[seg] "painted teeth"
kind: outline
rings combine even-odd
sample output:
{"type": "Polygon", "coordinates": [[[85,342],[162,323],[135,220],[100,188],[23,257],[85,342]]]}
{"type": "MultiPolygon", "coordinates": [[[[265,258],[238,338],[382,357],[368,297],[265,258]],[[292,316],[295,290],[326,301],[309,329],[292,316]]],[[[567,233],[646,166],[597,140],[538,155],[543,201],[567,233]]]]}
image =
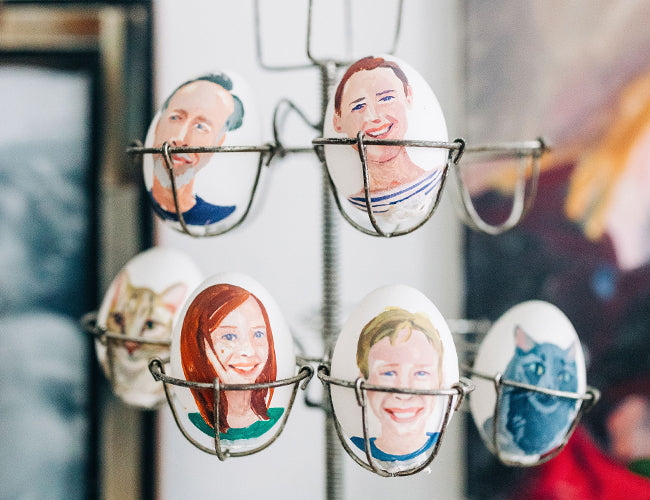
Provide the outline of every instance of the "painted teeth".
{"type": "Polygon", "coordinates": [[[368,134],[369,136],[374,138],[376,137],[384,134],[389,130],[390,126],[388,125],[380,129],[375,131],[371,133],[372,132],[368,132],[368,134]]]}

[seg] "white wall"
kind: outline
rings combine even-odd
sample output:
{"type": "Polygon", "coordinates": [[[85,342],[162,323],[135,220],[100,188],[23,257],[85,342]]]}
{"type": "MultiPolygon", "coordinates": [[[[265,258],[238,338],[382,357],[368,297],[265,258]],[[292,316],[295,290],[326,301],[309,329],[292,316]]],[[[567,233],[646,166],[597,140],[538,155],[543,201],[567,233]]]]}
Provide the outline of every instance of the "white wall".
{"type": "MultiPolygon", "coordinates": [[[[300,154],[273,163],[263,179],[262,192],[256,201],[254,216],[235,231],[219,237],[196,240],[159,226],[158,244],[181,248],[194,257],[207,275],[221,271],[241,271],[254,277],[270,291],[295,329],[320,355],[319,333],[309,331],[320,307],[321,268],[320,241],[320,167],[312,154],[300,154]]],[[[158,104],[183,79],[210,69],[234,70],[247,79],[255,91],[266,141],[271,139],[271,114],[279,98],[290,97],[315,121],[320,117],[320,90],[317,70],[267,72],[256,66],[252,1],[200,0],[155,0],[155,88],[158,104]]],[[[167,408],[162,409],[159,433],[159,498],[259,498],[272,499],[325,498],[323,414],[298,402],[281,437],[270,448],[254,456],[221,461],[194,448],[178,432],[167,408]]],[[[341,301],[343,312],[377,286],[399,282],[411,285],[425,293],[448,318],[459,318],[462,290],[460,227],[447,194],[432,220],[412,235],[388,240],[362,235],[338,216],[341,301]]],[[[401,39],[396,54],[423,74],[440,100],[452,139],[463,134],[459,127],[460,110],[458,4],[442,0],[406,0],[401,39]]],[[[440,453],[428,471],[406,478],[384,479],[365,471],[345,456],[345,491],[348,498],[463,498],[462,419],[453,420],[440,453]]],[[[268,63],[287,64],[305,61],[306,2],[302,0],[263,1],[263,25],[264,49],[268,63]]],[[[367,53],[387,50],[394,1],[362,1],[362,13],[351,18],[352,29],[370,29],[362,40],[367,53]]],[[[316,54],[340,48],[335,34],[342,19],[337,2],[317,3],[314,33],[316,54]]],[[[283,136],[289,145],[308,146],[315,134],[297,120],[291,120],[283,136]]],[[[311,385],[321,385],[316,378],[311,385]]]]}

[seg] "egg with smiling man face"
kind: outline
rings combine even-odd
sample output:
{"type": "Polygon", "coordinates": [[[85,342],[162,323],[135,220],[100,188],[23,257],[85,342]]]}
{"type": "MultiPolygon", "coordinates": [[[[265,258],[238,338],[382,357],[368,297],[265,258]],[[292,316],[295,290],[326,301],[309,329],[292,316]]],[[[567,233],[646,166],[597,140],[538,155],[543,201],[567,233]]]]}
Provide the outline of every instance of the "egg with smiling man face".
{"type": "MultiPolygon", "coordinates": [[[[177,230],[182,230],[176,205],[188,227],[198,234],[205,231],[232,227],[245,212],[258,170],[259,153],[238,153],[185,151],[172,153],[169,165],[161,153],[145,154],[143,161],[143,175],[153,211],[163,222],[177,230]]],[[[173,148],[214,148],[224,146],[258,146],[260,142],[259,121],[256,116],[256,108],[249,86],[236,73],[216,71],[188,78],[177,86],[166,99],[150,125],[145,142],[146,147],[161,149],[165,143],[173,148]]]]}
{"type": "MultiPolygon", "coordinates": [[[[446,125],[439,103],[425,80],[406,63],[391,56],[368,56],[350,65],[340,79],[326,113],[324,129],[324,137],[356,139],[360,131],[365,140],[392,140],[447,141],[446,125]]],[[[408,226],[419,222],[427,213],[442,186],[447,155],[445,149],[407,147],[403,145],[366,145],[365,152],[371,209],[379,224],[408,226]]],[[[347,199],[346,209],[355,208],[348,213],[356,220],[363,221],[358,212],[367,210],[362,167],[357,144],[350,145],[329,145],[325,147],[327,167],[340,198],[347,199]]]]}
{"type": "Polygon", "coordinates": [[[376,464],[387,472],[405,471],[422,465],[431,457],[442,429],[448,396],[415,394],[405,392],[409,390],[434,390],[450,388],[459,378],[457,357],[450,331],[444,319],[433,303],[418,290],[404,285],[391,285],[374,290],[357,305],[343,326],[332,355],[331,374],[334,378],[350,381],[361,379],[368,386],[378,386],[385,390],[365,389],[368,442],[364,439],[362,410],[353,390],[331,385],[332,401],[337,419],[349,444],[349,448],[363,460],[368,449],[376,464]]]}
{"type": "MultiPolygon", "coordinates": [[[[220,385],[243,385],[272,383],[295,375],[295,360],[292,337],[280,309],[268,292],[258,283],[247,275],[232,272],[217,274],[204,281],[187,301],[172,337],[170,368],[173,377],[195,383],[213,384],[217,380],[220,385]]],[[[174,387],[174,402],[184,428],[196,441],[213,449],[216,430],[223,445],[231,450],[245,451],[254,449],[272,440],[280,430],[285,419],[292,386],[220,390],[216,397],[214,388],[174,387]]]]}

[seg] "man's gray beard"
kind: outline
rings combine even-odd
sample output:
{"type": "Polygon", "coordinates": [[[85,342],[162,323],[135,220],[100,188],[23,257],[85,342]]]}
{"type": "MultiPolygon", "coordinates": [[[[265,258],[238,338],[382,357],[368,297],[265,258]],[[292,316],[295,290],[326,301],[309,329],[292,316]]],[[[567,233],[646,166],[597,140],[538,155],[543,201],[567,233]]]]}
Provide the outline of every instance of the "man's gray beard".
{"type": "MultiPolygon", "coordinates": [[[[168,171],[162,158],[154,158],[154,175],[165,189],[171,189],[171,182],[168,171]]],[[[197,170],[194,166],[186,170],[182,175],[175,175],[175,182],[177,189],[190,183],[193,179],[197,170]]]]}

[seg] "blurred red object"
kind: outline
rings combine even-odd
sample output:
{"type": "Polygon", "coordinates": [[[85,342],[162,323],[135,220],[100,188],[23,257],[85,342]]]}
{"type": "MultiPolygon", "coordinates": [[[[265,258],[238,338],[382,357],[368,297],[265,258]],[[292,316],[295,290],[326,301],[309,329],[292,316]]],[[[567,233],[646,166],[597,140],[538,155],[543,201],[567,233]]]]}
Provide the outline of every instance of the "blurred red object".
{"type": "Polygon", "coordinates": [[[563,450],[558,456],[535,469],[528,478],[520,483],[511,497],[512,499],[575,500],[614,500],[618,499],[633,500],[650,500],[650,480],[631,472],[623,465],[611,459],[602,452],[583,428],[578,427],[563,450]]]}

